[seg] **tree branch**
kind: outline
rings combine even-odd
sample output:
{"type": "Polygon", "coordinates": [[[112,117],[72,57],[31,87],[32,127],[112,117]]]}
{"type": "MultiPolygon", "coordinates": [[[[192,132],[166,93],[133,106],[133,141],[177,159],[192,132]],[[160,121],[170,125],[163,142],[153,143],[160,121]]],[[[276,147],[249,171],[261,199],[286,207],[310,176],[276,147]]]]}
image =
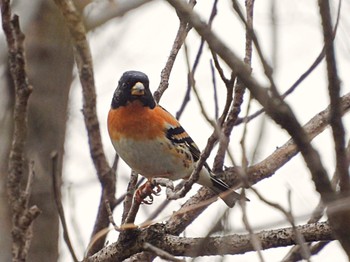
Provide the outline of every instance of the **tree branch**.
{"type": "MultiPolygon", "coordinates": [[[[249,184],[253,185],[266,178],[270,177],[281,167],[285,164],[299,152],[298,149],[292,138],[283,145],[277,149],[269,157],[254,165],[247,168],[247,177],[249,184]]],[[[178,211],[173,214],[166,224],[167,232],[171,234],[178,235],[190,224],[205,210],[207,206],[199,205],[199,203],[207,201],[215,196],[209,189],[202,187],[197,193],[187,201],[185,203],[178,211]]],[[[310,141],[326,129],[329,124],[330,107],[329,107],[314,117],[305,125],[303,127],[310,141]]],[[[222,173],[218,174],[222,178],[233,188],[238,188],[242,186],[241,179],[238,173],[237,167],[232,167],[227,169],[222,173]]],[[[342,97],[342,115],[343,115],[350,110],[350,92],[348,94],[342,97]]]]}
{"type": "MultiPolygon", "coordinates": [[[[338,77],[334,49],[332,31],[332,27],[329,0],[319,0],[319,7],[322,23],[323,33],[325,45],[325,50],[327,66],[328,88],[331,103],[330,122],[333,133],[333,139],[335,144],[336,164],[336,171],[339,175],[339,179],[340,191],[344,194],[339,197],[345,197],[350,194],[349,171],[348,172],[349,164],[346,154],[345,145],[345,132],[341,116],[340,93],[340,82],[338,77]]],[[[345,210],[333,214],[327,212],[330,221],[334,228],[337,237],[348,256],[350,259],[350,231],[347,225],[350,218],[350,211],[345,209],[345,210]]]]}
{"type": "Polygon", "coordinates": [[[337,171],[339,174],[341,191],[347,192],[350,188],[348,168],[349,164],[347,160],[345,146],[345,132],[341,117],[340,92],[340,82],[338,76],[333,42],[332,21],[331,22],[330,8],[328,0],[320,0],[319,5],[322,22],[323,31],[325,46],[325,51],[327,66],[328,86],[331,108],[330,123],[333,133],[333,138],[335,143],[336,161],[337,171]]]}
{"type": "MultiPolygon", "coordinates": [[[[173,256],[183,256],[190,257],[235,254],[241,254],[255,250],[251,243],[249,234],[234,234],[225,236],[200,238],[180,237],[166,234],[162,225],[156,224],[145,229],[135,231],[129,239],[127,246],[123,246],[117,243],[113,243],[94,255],[84,260],[84,262],[121,261],[131,256],[144,250],[144,243],[148,243],[173,256]]],[[[322,241],[327,240],[334,240],[331,229],[327,222],[321,222],[313,224],[308,224],[300,226],[284,228],[258,232],[256,236],[260,241],[263,250],[292,245],[297,243],[297,237],[294,230],[296,230],[303,236],[306,242],[322,241]]]]}
{"type": "MultiPolygon", "coordinates": [[[[92,237],[103,229],[108,227],[109,223],[108,214],[105,208],[105,200],[108,200],[113,210],[115,202],[115,176],[105,157],[102,144],[99,124],[96,112],[96,95],[92,59],[90,49],[86,37],[86,32],[80,15],[71,0],[55,0],[55,2],[61,11],[64,17],[71,36],[73,40],[75,59],[79,73],[80,81],[82,86],[83,100],[83,112],[85,124],[87,130],[90,149],[90,154],[92,159],[100,182],[102,187],[102,193],[95,225],[92,233],[92,237]]],[[[99,238],[89,250],[91,255],[103,247],[105,238],[99,238]]]]}
{"type": "MultiPolygon", "coordinates": [[[[168,88],[170,75],[174,64],[178,53],[182,46],[186,38],[188,33],[191,28],[189,27],[187,22],[183,20],[179,17],[180,22],[178,30],[169,56],[165,66],[162,71],[161,74],[161,80],[158,89],[154,92],[153,96],[158,103],[165,90],[168,88]]],[[[196,1],[191,0],[189,4],[193,9],[194,6],[196,1]]]]}
{"type": "Polygon", "coordinates": [[[41,213],[36,205],[29,207],[29,201],[34,173],[31,167],[28,174],[28,168],[24,154],[24,149],[27,137],[27,124],[28,100],[33,88],[29,83],[26,70],[26,59],[24,51],[24,39],[25,37],[20,28],[19,19],[18,15],[12,15],[10,1],[6,0],[1,0],[1,9],[2,25],[6,38],[8,49],[10,74],[15,88],[15,104],[13,116],[14,120],[14,131],[12,141],[12,146],[10,151],[7,182],[7,194],[12,212],[12,255],[13,261],[26,261],[32,237],[31,231],[34,219],[41,213]],[[22,186],[26,179],[28,179],[26,188],[23,191],[22,186]]]}
{"type": "Polygon", "coordinates": [[[223,43],[199,17],[189,8],[187,4],[182,1],[174,0],[167,0],[187,21],[189,21],[196,30],[207,42],[212,51],[216,52],[237,75],[251,92],[254,97],[265,109],[267,113],[276,123],[280,125],[292,136],[300,151],[311,173],[316,189],[320,194],[324,202],[328,203],[333,200],[334,196],[327,173],[321,161],[319,154],[310,144],[305,132],[300,125],[291,109],[275,92],[269,93],[267,88],[259,84],[256,79],[250,76],[250,69],[223,43]]]}

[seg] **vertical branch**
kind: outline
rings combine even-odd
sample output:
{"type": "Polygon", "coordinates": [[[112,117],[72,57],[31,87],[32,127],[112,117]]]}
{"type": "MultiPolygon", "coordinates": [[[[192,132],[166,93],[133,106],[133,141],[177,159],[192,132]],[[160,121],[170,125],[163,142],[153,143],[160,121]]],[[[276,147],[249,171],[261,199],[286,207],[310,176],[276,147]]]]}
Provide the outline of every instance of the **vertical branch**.
{"type": "MultiPolygon", "coordinates": [[[[190,100],[190,95],[192,79],[194,79],[194,75],[198,66],[202,53],[205,42],[204,39],[201,39],[200,45],[197,52],[196,57],[191,70],[191,75],[188,75],[187,88],[183,101],[177,113],[176,114],[176,118],[179,119],[184,111],[187,104],[190,100]]],[[[217,13],[217,4],[218,0],[215,0],[212,8],[208,23],[210,27],[217,13]]]]}
{"type": "MultiPolygon", "coordinates": [[[[107,211],[105,207],[105,200],[108,200],[111,204],[111,208],[113,209],[115,205],[115,176],[104,155],[99,124],[96,112],[96,95],[92,59],[90,49],[86,37],[86,32],[81,18],[72,1],[70,0],[55,0],[55,2],[61,11],[66,21],[67,26],[73,40],[75,60],[78,68],[80,80],[82,86],[83,100],[83,112],[85,124],[87,130],[90,149],[90,154],[94,164],[100,182],[102,187],[102,193],[97,216],[92,234],[92,237],[98,232],[109,226],[109,220],[107,211]]],[[[93,254],[104,246],[105,235],[93,243],[95,244],[89,249],[89,254],[93,254]]]]}
{"type": "MultiPolygon", "coordinates": [[[[336,171],[339,176],[339,183],[341,192],[346,196],[350,193],[349,174],[348,168],[349,164],[346,154],[345,145],[345,132],[341,117],[340,94],[340,84],[337,72],[337,68],[334,50],[331,18],[329,0],[319,0],[319,10],[322,22],[323,33],[325,46],[325,51],[327,66],[328,88],[330,99],[330,123],[333,133],[333,139],[335,144],[336,164],[336,171]]],[[[350,259],[350,230],[347,225],[350,218],[350,210],[343,210],[333,213],[328,210],[329,220],[334,229],[337,238],[350,259]]]]}
{"type": "Polygon", "coordinates": [[[12,251],[13,261],[26,261],[32,237],[31,231],[33,220],[41,213],[37,206],[29,207],[29,200],[34,173],[31,167],[28,174],[24,152],[27,134],[27,118],[28,100],[33,88],[28,81],[26,69],[26,60],[24,52],[24,35],[21,31],[18,16],[11,13],[10,2],[7,0],[1,0],[1,7],[2,26],[5,34],[8,47],[9,59],[8,61],[12,80],[15,87],[15,106],[13,115],[14,121],[14,131],[9,159],[7,186],[7,193],[12,211],[12,251]],[[28,180],[27,185],[24,191],[21,187],[26,178],[28,180]],[[28,179],[24,176],[28,175],[28,179]]]}
{"type": "MultiPolygon", "coordinates": [[[[226,121],[223,126],[223,131],[224,137],[220,141],[218,152],[215,158],[214,163],[214,171],[221,171],[224,163],[225,156],[229,143],[230,139],[229,138],[239,114],[241,111],[241,106],[243,102],[243,98],[245,91],[245,85],[239,77],[236,83],[232,108],[228,116],[226,121]]],[[[251,32],[253,31],[253,18],[254,4],[254,0],[246,0],[246,15],[247,19],[246,24],[246,38],[245,55],[244,62],[250,67],[251,63],[252,51],[252,36],[251,32]]]]}
{"type": "Polygon", "coordinates": [[[339,174],[341,191],[346,192],[350,190],[349,175],[348,168],[349,164],[346,157],[345,142],[345,132],[341,117],[340,96],[340,82],[338,77],[337,68],[334,50],[332,25],[329,2],[328,0],[319,0],[319,6],[322,23],[323,32],[325,47],[325,53],[327,65],[328,88],[330,99],[331,109],[330,124],[332,128],[335,145],[336,161],[336,169],[339,174]]]}
{"type": "Polygon", "coordinates": [[[73,246],[70,240],[70,238],[67,225],[63,206],[62,201],[61,190],[60,192],[61,186],[61,174],[59,174],[57,161],[58,161],[58,152],[54,152],[51,154],[52,164],[52,170],[53,188],[54,196],[56,205],[61,222],[62,227],[63,231],[63,237],[65,241],[71,255],[74,262],[78,262],[78,260],[75,254],[73,246]]]}
{"type": "MultiPolygon", "coordinates": [[[[179,28],[176,35],[170,54],[165,66],[162,71],[161,74],[161,81],[158,88],[154,93],[154,98],[158,103],[160,99],[165,90],[168,88],[170,75],[174,64],[178,53],[182,46],[188,33],[191,28],[192,27],[189,27],[187,22],[185,21],[180,17],[179,16],[180,23],[179,28]]],[[[192,8],[193,8],[196,2],[197,1],[191,0],[189,4],[190,4],[192,8]]]]}

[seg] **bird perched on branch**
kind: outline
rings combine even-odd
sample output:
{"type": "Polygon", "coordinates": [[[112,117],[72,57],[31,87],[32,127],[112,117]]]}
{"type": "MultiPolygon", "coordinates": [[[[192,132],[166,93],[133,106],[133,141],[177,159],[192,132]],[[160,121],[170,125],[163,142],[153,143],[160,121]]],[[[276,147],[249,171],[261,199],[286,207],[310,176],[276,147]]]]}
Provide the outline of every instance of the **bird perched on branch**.
{"type": "MultiPolygon", "coordinates": [[[[147,75],[138,71],[127,71],[122,75],[117,88],[114,93],[108,117],[108,130],[113,146],[120,157],[136,172],[150,180],[159,177],[174,180],[189,178],[200,156],[200,151],[194,142],[175,118],[163,108],[156,103],[149,88],[149,81],[147,75]]],[[[242,196],[229,188],[227,184],[220,179],[216,178],[206,163],[205,163],[199,174],[198,184],[208,187],[216,193],[229,207],[233,207],[235,202],[242,196]]],[[[155,193],[152,188],[146,192],[155,193]]],[[[137,194],[141,195],[139,189],[137,194]]]]}

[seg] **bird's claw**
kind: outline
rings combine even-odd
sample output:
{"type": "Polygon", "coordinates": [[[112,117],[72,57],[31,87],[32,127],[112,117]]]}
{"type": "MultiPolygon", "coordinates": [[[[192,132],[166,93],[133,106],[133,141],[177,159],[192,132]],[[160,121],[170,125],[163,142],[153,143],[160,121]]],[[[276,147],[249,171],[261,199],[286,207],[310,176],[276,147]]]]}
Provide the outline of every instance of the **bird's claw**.
{"type": "Polygon", "coordinates": [[[147,181],[147,182],[138,188],[135,194],[135,201],[140,204],[145,204],[150,205],[152,204],[154,199],[153,195],[154,195],[158,196],[161,190],[161,187],[157,184],[155,184],[151,181],[147,181]],[[150,198],[148,199],[146,201],[146,198],[150,198]]]}

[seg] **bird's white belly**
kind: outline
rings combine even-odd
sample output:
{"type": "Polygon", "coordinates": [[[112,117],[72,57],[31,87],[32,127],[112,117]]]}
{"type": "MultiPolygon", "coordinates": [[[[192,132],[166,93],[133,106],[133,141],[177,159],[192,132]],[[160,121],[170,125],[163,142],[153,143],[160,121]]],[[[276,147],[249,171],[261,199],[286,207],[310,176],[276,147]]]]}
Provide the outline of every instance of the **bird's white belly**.
{"type": "Polygon", "coordinates": [[[191,154],[180,149],[180,152],[170,143],[158,140],[144,141],[138,141],[126,139],[121,139],[118,141],[112,141],[115,149],[121,158],[136,172],[147,178],[159,177],[163,177],[175,180],[182,178],[188,177],[191,173],[194,167],[191,154]]]}

